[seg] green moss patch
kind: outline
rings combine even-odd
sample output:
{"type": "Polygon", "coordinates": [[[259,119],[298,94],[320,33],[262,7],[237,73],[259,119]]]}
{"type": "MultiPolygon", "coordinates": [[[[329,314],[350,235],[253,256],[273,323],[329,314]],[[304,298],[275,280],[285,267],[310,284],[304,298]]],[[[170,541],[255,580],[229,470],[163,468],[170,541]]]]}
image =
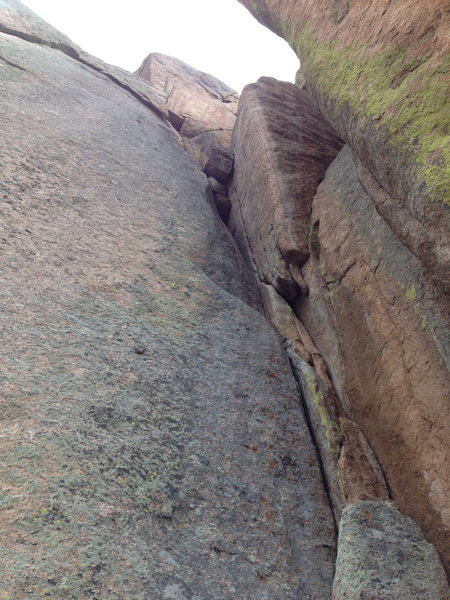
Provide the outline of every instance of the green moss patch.
{"type": "Polygon", "coordinates": [[[443,60],[425,55],[413,57],[407,48],[394,48],[377,50],[361,46],[354,48],[340,46],[335,42],[319,42],[305,26],[300,33],[287,33],[287,38],[302,61],[303,68],[309,79],[313,80],[320,93],[336,101],[337,105],[343,108],[347,105],[357,118],[364,117],[364,122],[377,121],[388,130],[390,143],[410,160],[411,154],[416,165],[417,185],[425,184],[426,193],[434,200],[439,199],[450,205],[450,192],[448,188],[450,177],[450,138],[449,133],[450,111],[448,76],[450,69],[450,56],[443,60]]]}

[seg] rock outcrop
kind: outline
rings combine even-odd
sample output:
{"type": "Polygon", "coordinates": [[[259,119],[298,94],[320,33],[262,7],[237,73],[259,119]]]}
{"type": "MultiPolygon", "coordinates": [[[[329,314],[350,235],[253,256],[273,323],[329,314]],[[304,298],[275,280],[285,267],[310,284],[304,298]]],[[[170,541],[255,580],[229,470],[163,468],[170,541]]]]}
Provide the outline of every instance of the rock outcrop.
{"type": "Polygon", "coordinates": [[[58,33],[41,28],[41,22],[19,3],[3,1],[0,18],[19,19],[0,33],[2,128],[1,328],[3,337],[0,352],[2,387],[1,428],[1,534],[2,557],[1,598],[88,598],[117,599],[270,598],[322,600],[330,595],[335,559],[335,529],[316,454],[299,402],[297,386],[276,335],[260,312],[258,291],[228,231],[208,202],[207,179],[195,162],[185,153],[170,125],[133,90],[140,85],[153,94],[153,87],[128,73],[126,85],[109,76],[115,70],[104,65],[103,72],[73,52],[51,46],[58,33]],[[36,33],[31,37],[19,28],[25,23],[36,33]]]}
{"type": "Polygon", "coordinates": [[[289,42],[301,61],[301,81],[338,132],[368,169],[386,194],[377,200],[376,208],[403,243],[425,266],[437,285],[450,289],[450,274],[449,223],[450,219],[450,167],[448,58],[450,48],[448,0],[382,2],[375,0],[368,2],[328,0],[319,3],[313,0],[240,0],[260,21],[289,42]]]}
{"type": "Polygon", "coordinates": [[[152,53],[144,61],[136,73],[164,94],[170,122],[184,139],[185,148],[201,165],[206,174],[225,184],[232,170],[233,160],[229,148],[237,112],[238,94],[212,75],[196,70],[178,59],[157,53],[152,53]]]}
{"type": "Polygon", "coordinates": [[[236,118],[239,96],[235,91],[213,76],[197,70],[178,59],[158,53],[151,53],[144,61],[136,73],[163,93],[166,97],[166,103],[172,124],[184,137],[193,138],[203,133],[215,131],[224,145],[229,146],[236,118]]]}
{"type": "MultiPolygon", "coordinates": [[[[450,392],[448,343],[449,331],[444,298],[436,290],[421,262],[399,239],[377,211],[370,183],[371,173],[353,161],[351,148],[345,147],[305,92],[292,85],[265,78],[243,90],[234,135],[235,167],[229,186],[232,206],[228,225],[260,282],[265,311],[286,346],[301,389],[307,416],[314,434],[336,519],[356,502],[383,502],[392,497],[403,512],[416,520],[447,562],[448,558],[448,498],[450,494],[448,471],[450,433],[448,415],[450,392]]],[[[377,595],[370,585],[364,588],[367,598],[403,598],[407,591],[399,570],[394,596],[377,595]]],[[[335,598],[359,598],[357,585],[348,597],[341,590],[335,598]]],[[[433,591],[430,597],[443,599],[433,591]]]]}
{"type": "Polygon", "coordinates": [[[434,0],[424,8],[409,0],[379,8],[379,3],[242,0],[261,20],[290,40],[304,58],[297,86],[267,78],[246,87],[241,97],[219,80],[170,57],[151,53],[135,75],[92,57],[15,0],[0,0],[1,196],[2,229],[0,267],[2,306],[0,467],[1,599],[222,600],[449,600],[445,574],[437,552],[449,564],[449,327],[446,262],[445,187],[438,178],[445,168],[442,88],[436,81],[445,68],[442,1],[434,0]],[[392,18],[406,7],[409,32],[392,18]],[[407,48],[408,34],[424,33],[407,48]],[[377,85],[383,98],[376,101],[372,83],[377,85]]]}

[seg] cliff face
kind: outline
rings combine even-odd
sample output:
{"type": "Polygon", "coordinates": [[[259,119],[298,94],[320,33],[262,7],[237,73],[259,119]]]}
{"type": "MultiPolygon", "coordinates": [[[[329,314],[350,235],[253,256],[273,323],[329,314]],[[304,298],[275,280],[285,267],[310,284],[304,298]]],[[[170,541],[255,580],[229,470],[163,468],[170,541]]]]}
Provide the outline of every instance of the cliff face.
{"type": "Polygon", "coordinates": [[[256,286],[231,237],[208,200],[206,176],[184,150],[169,122],[162,119],[164,103],[149,109],[149,97],[159,98],[158,91],[136,76],[125,74],[119,83],[116,69],[103,65],[101,73],[65,39],[63,50],[51,46],[58,35],[17,3],[9,2],[1,17],[8,20],[8,34],[1,33],[2,171],[2,343],[0,354],[2,385],[1,471],[3,492],[0,516],[2,536],[1,598],[191,599],[196,598],[298,598],[298,591],[315,600],[329,597],[335,561],[335,529],[314,448],[299,402],[296,384],[277,337],[261,313],[256,286]]]}
{"type": "MultiPolygon", "coordinates": [[[[449,498],[448,457],[450,384],[448,287],[450,247],[448,166],[449,162],[448,8],[446,2],[375,2],[249,1],[241,1],[263,23],[290,42],[302,62],[298,83],[347,144],[332,164],[312,201],[308,260],[301,265],[299,296],[294,301],[278,287],[278,291],[288,300],[325,360],[342,413],[356,420],[378,458],[392,496],[406,513],[416,518],[449,565],[449,498]]],[[[244,92],[236,134],[237,142],[249,134],[255,91],[251,87],[244,92]]],[[[237,169],[234,184],[243,205],[251,203],[247,198],[246,175],[237,169]]],[[[262,112],[273,130],[272,117],[278,111],[281,124],[285,119],[282,101],[276,110],[266,102],[262,112]]],[[[303,161],[297,169],[297,194],[311,187],[301,176],[312,171],[303,161]]],[[[283,135],[270,137],[281,155],[287,149],[283,135]]],[[[248,240],[255,245],[280,245],[268,235],[266,240],[248,240]]],[[[284,272],[299,264],[285,255],[284,272]]],[[[290,176],[272,160],[271,167],[285,178],[290,176]]],[[[277,228],[286,232],[295,227],[289,220],[277,228]]],[[[306,109],[299,94],[297,113],[306,109]]],[[[256,135],[253,148],[261,146],[256,135]]],[[[306,145],[298,145],[298,155],[306,145]]],[[[259,82],[261,90],[269,84],[259,82]]],[[[245,149],[253,143],[246,139],[245,149]]]]}
{"type": "Polygon", "coordinates": [[[264,78],[243,90],[235,132],[235,169],[230,185],[232,206],[229,225],[260,281],[265,309],[287,347],[304,396],[337,520],[345,506],[361,501],[394,499],[402,511],[414,518],[440,550],[445,561],[448,557],[448,511],[449,481],[447,469],[449,429],[448,326],[441,296],[431,284],[423,267],[377,212],[374,195],[380,192],[368,170],[355,164],[351,149],[341,143],[327,121],[312,104],[307,93],[290,84],[264,78]]]}
{"type": "MultiPolygon", "coordinates": [[[[0,258],[3,344],[0,350],[2,479],[0,599],[204,600],[208,598],[258,600],[448,600],[448,585],[434,545],[447,560],[448,496],[448,313],[437,271],[398,232],[415,233],[411,220],[392,225],[408,212],[408,199],[397,197],[374,168],[383,144],[361,153],[365,131],[352,116],[352,126],[315,91],[315,75],[302,89],[266,77],[246,88],[240,98],[222,82],[171,57],[151,53],[135,75],[91,57],[16,0],[0,0],[2,254],[0,258]]],[[[259,3],[251,8],[276,30],[287,14],[293,31],[303,3],[259,3]]],[[[307,12],[315,23],[329,33],[327,8],[307,12]]],[[[353,7],[337,4],[334,19],[343,24],[353,7]]],[[[424,211],[419,225],[442,247],[424,211]]],[[[376,15],[373,3],[366,18],[376,15]]]]}

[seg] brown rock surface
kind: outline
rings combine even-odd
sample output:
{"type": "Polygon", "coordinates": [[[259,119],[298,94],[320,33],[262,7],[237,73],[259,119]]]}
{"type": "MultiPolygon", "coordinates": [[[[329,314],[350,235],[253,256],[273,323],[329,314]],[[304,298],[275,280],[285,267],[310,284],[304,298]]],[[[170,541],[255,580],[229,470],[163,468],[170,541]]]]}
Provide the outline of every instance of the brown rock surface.
{"type": "Polygon", "coordinates": [[[166,103],[168,111],[172,114],[172,121],[177,130],[185,137],[194,137],[202,133],[219,130],[223,132],[222,140],[229,143],[236,118],[238,99],[237,93],[213,76],[197,70],[178,59],[157,53],[151,53],[143,62],[136,74],[150,83],[157,89],[164,93],[167,99],[166,103]]]}
{"type": "Polygon", "coordinates": [[[289,264],[301,265],[309,255],[308,241],[309,237],[311,202],[319,182],[342,145],[330,126],[314,107],[307,93],[297,89],[294,85],[269,78],[262,78],[256,83],[245,87],[240,99],[238,117],[234,135],[235,165],[233,177],[233,186],[240,201],[236,210],[240,210],[250,246],[262,280],[274,286],[283,296],[292,300],[297,292],[297,286],[289,269],[289,264]]]}
{"type": "Polygon", "coordinates": [[[302,80],[338,133],[349,144],[383,189],[391,198],[389,204],[380,199],[376,207],[403,242],[421,261],[439,286],[450,287],[450,174],[449,97],[450,15],[448,0],[428,0],[424,3],[413,0],[354,0],[350,1],[326,0],[240,0],[260,21],[287,40],[299,56],[302,66],[302,80]],[[405,215],[410,224],[404,227],[405,215]]]}
{"type": "Polygon", "coordinates": [[[312,217],[315,239],[315,254],[302,270],[309,287],[309,296],[301,298],[296,308],[327,364],[341,402],[359,424],[379,460],[393,497],[401,509],[419,523],[429,540],[433,541],[447,563],[450,558],[449,535],[450,459],[450,419],[449,336],[448,315],[420,263],[399,240],[378,214],[371,199],[360,185],[350,149],[345,147],[331,166],[314,200],[312,217]]]}
{"type": "Polygon", "coordinates": [[[224,182],[228,180],[233,164],[233,157],[229,148],[236,116],[239,97],[236,92],[211,75],[200,71],[175,58],[153,52],[144,61],[136,73],[143,79],[151,83],[165,98],[165,107],[170,122],[185,140],[185,148],[192,157],[199,162],[204,172],[209,176],[224,182]]]}
{"type": "MultiPolygon", "coordinates": [[[[231,189],[232,209],[230,223],[241,247],[263,282],[273,284],[262,287],[266,312],[282,338],[291,342],[291,360],[297,374],[335,511],[339,515],[342,498],[351,503],[361,499],[387,499],[383,473],[390,492],[402,511],[416,520],[448,565],[449,556],[449,486],[450,440],[449,401],[450,397],[448,300],[438,292],[420,261],[399,239],[377,211],[377,199],[369,196],[359,181],[351,150],[346,145],[331,164],[316,191],[308,177],[303,178],[304,164],[298,159],[286,169],[282,159],[276,161],[277,151],[269,151],[261,141],[264,137],[264,111],[259,103],[256,122],[251,103],[246,107],[246,89],[242,95],[235,136],[235,166],[231,189]],[[292,303],[293,289],[279,285],[280,272],[289,265],[281,256],[275,228],[288,233],[296,229],[295,218],[302,218],[303,231],[308,231],[310,256],[302,266],[288,272],[302,285],[303,293],[292,303]],[[276,181],[296,181],[295,192],[301,195],[303,184],[306,188],[312,210],[308,218],[294,210],[276,213],[267,197],[267,173],[276,181]],[[274,299],[275,289],[295,308],[296,318],[287,303],[274,299]],[[299,335],[299,322],[308,335],[299,335]]],[[[279,154],[284,155],[282,142],[286,134],[286,103],[281,93],[270,106],[271,130],[281,132],[279,154]]],[[[279,90],[279,84],[266,80],[263,85],[279,90]]],[[[302,155],[301,140],[296,146],[297,157],[302,155]]],[[[290,201],[291,195],[281,195],[280,203],[290,201]]],[[[305,102],[301,119],[308,122],[305,102]]]]}

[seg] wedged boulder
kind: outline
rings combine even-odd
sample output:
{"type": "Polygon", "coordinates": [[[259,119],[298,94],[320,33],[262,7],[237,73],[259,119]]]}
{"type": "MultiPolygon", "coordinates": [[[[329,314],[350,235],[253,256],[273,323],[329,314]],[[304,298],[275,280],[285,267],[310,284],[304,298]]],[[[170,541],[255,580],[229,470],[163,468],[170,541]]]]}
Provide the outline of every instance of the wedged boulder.
{"type": "Polygon", "coordinates": [[[343,145],[331,127],[314,106],[307,93],[298,89],[292,84],[262,77],[257,83],[246,86],[241,96],[234,138],[235,164],[233,180],[248,238],[261,279],[271,284],[287,299],[292,300],[297,292],[297,286],[289,269],[289,264],[302,265],[309,255],[309,238],[311,203],[317,188],[328,166],[343,145]]]}
{"type": "Polygon", "coordinates": [[[378,183],[391,198],[388,204],[381,198],[376,207],[404,243],[424,264],[438,286],[450,288],[450,188],[449,84],[449,56],[450,48],[448,0],[380,2],[357,2],[302,0],[240,0],[258,20],[288,41],[299,57],[302,67],[301,84],[305,85],[341,137],[350,145],[378,183]],[[404,226],[405,214],[410,222],[408,227],[404,226]]]}
{"type": "Polygon", "coordinates": [[[374,203],[360,184],[350,148],[346,145],[329,168],[313,202],[312,221],[312,256],[302,269],[310,294],[299,299],[296,310],[326,362],[342,405],[359,425],[379,460],[393,498],[403,512],[415,519],[428,539],[434,543],[448,566],[450,561],[448,499],[450,495],[450,478],[446,465],[450,464],[448,401],[450,397],[448,299],[438,295],[421,263],[399,240],[378,213],[374,203]]]}
{"type": "Polygon", "coordinates": [[[235,91],[219,80],[211,75],[197,70],[178,59],[158,53],[151,53],[144,61],[136,73],[166,95],[167,99],[167,108],[173,116],[174,121],[178,120],[176,127],[185,137],[194,137],[204,132],[219,130],[228,133],[228,141],[231,141],[231,133],[235,124],[239,96],[235,91]]]}
{"type": "Polygon", "coordinates": [[[144,61],[136,73],[142,78],[149,82],[165,96],[169,120],[185,140],[185,148],[201,165],[205,174],[226,183],[232,168],[233,158],[229,148],[235,122],[239,97],[237,93],[213,76],[197,70],[178,59],[157,53],[152,53],[144,61]]]}
{"type": "Polygon", "coordinates": [[[212,177],[208,177],[208,182],[213,198],[215,204],[221,218],[224,223],[227,223],[231,208],[231,202],[228,195],[228,191],[226,186],[222,183],[212,177]]]}
{"type": "Polygon", "coordinates": [[[2,198],[0,352],[2,391],[0,448],[2,485],[0,597],[18,598],[189,599],[193,598],[315,600],[330,598],[335,556],[335,530],[313,443],[298,403],[298,389],[277,337],[259,310],[258,291],[226,228],[207,203],[205,175],[183,149],[172,130],[154,111],[108,76],[57,49],[1,33],[0,42],[2,125],[2,198]]]}
{"type": "Polygon", "coordinates": [[[389,502],[360,501],[349,506],[345,509],[341,519],[339,531],[339,546],[332,600],[447,600],[449,596],[447,583],[437,554],[432,545],[424,541],[422,534],[416,523],[403,515],[389,502]]]}

